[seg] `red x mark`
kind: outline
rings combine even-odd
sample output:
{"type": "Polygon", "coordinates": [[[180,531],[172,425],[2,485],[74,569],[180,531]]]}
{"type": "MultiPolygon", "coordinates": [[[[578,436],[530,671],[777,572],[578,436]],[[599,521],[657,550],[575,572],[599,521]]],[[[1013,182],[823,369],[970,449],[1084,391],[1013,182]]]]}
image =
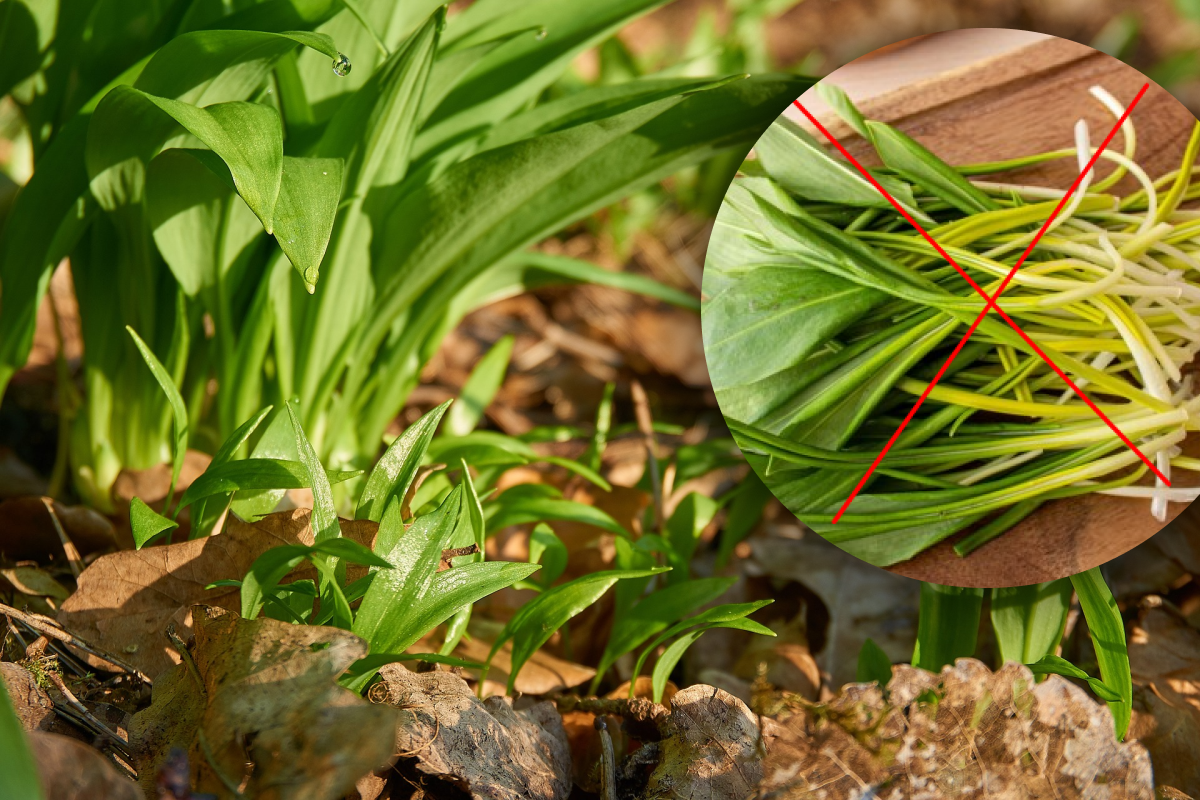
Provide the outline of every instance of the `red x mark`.
{"type": "Polygon", "coordinates": [[[833,523],[837,522],[890,449],[986,315],[994,309],[1032,349],[1114,432],[1167,486],[1169,481],[1120,429],[1116,426],[1009,316],[996,301],[1086,175],[1094,166],[1100,156],[1148,89],[1148,82],[1140,90],[1034,237],[993,295],[989,296],[949,255],[944,249],[829,132],[797,99],[794,104],[807,118],[932,246],[942,258],[952,265],[986,302],[985,306],[927,387],[833,518],[833,523]]]}

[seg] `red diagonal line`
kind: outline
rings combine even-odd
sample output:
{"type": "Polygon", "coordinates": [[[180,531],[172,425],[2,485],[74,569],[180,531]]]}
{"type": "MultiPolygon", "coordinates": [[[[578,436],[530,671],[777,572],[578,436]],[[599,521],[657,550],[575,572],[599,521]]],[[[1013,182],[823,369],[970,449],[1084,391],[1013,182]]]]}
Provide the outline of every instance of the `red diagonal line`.
{"type": "Polygon", "coordinates": [[[996,300],[1039,241],[1106,148],[1148,88],[1148,82],[1140,90],[1026,248],[993,295],[989,296],[950,256],[944,249],[829,132],[797,99],[794,104],[889,202],[976,291],[987,303],[959,343],[861,479],[833,519],[837,522],[895,442],[990,309],[995,309],[1022,338],[1064,381],[1168,487],[1170,483],[1157,468],[1008,315],[996,304],[996,300]]]}

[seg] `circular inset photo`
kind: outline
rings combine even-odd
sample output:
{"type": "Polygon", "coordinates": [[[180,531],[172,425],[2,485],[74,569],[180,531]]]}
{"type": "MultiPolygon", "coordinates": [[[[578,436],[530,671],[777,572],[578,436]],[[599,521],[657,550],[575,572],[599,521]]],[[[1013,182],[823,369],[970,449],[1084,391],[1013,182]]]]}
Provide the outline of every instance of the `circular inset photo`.
{"type": "Polygon", "coordinates": [[[1200,343],[1200,125],[1173,96],[1127,65],[1081,44],[1023,31],[979,29],[949,32],[893,45],[839,69],[803,96],[764,133],[728,189],[711,238],[703,278],[702,322],[707,363],[722,413],[759,477],[811,530],[863,560],[913,578],[954,586],[1022,586],[1076,574],[1108,561],[1157,533],[1200,494],[1200,405],[1193,367],[1200,343]]]}

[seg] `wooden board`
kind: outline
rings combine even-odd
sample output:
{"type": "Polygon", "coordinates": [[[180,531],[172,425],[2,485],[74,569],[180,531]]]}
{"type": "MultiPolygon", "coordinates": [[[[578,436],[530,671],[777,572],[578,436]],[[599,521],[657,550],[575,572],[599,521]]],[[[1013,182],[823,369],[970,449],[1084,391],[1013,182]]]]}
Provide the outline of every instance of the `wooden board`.
{"type": "MultiPolygon", "coordinates": [[[[1088,47],[1051,37],[926,78],[860,102],[866,117],[891,122],[952,164],[992,161],[1074,145],[1074,123],[1081,117],[1088,120],[1093,142],[1100,142],[1113,125],[1113,118],[1087,91],[1099,83],[1123,103],[1128,103],[1147,79],[1133,68],[1088,47]]],[[[1149,501],[1096,495],[1050,502],[1017,527],[963,559],[950,549],[957,536],[890,570],[901,575],[949,585],[992,587],[1032,584],[1074,574],[1106,562],[1153,536],[1163,526],[1149,514],[1149,501]]],[[[1137,134],[1137,160],[1153,178],[1177,168],[1195,119],[1181,104],[1154,83],[1132,114],[1137,134]]],[[[1066,188],[1079,172],[1073,159],[1064,159],[1006,175],[1004,181],[1066,188]]],[[[871,148],[836,117],[823,114],[817,116],[856,158],[878,165],[871,148]]],[[[867,61],[860,70],[888,70],[905,62],[883,56],[867,61]]],[[[1192,455],[1200,455],[1200,436],[1193,435],[1184,447],[1192,455]]],[[[1137,186],[1129,177],[1115,187],[1120,194],[1137,186]]],[[[919,40],[925,48],[954,32],[919,40]]],[[[1170,516],[1177,517],[1187,506],[1172,502],[1170,516]]],[[[1123,150],[1123,138],[1119,133],[1110,146],[1123,150]]],[[[1185,485],[1190,474],[1177,476],[1176,485],[1185,485]]],[[[870,85],[859,72],[855,85],[870,85]]],[[[897,85],[895,73],[887,73],[887,79],[897,85]]],[[[828,78],[838,84],[838,71],[828,78]]],[[[802,104],[815,92],[801,96],[802,104]]],[[[1100,167],[1101,176],[1112,166],[1100,167]]]]}

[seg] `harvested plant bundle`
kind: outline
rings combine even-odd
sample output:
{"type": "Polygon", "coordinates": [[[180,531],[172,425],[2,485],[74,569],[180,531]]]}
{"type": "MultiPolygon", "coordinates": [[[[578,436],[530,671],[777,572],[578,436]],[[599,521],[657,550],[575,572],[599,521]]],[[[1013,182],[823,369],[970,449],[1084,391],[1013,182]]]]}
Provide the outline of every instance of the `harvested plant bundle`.
{"type": "MultiPolygon", "coordinates": [[[[1136,130],[1128,118],[1007,286],[997,303],[1104,412],[1173,485],[1155,479],[1141,460],[999,315],[986,315],[857,497],[834,525],[836,513],[979,314],[986,302],[862,175],[782,116],[764,135],[726,197],[710,245],[704,280],[703,322],[706,354],[718,400],[740,444],[775,495],[825,538],[875,565],[896,564],[965,529],[974,529],[954,547],[963,556],[1008,530],[1048,500],[1095,492],[1148,498],[1152,515],[1165,522],[1168,502],[1191,502],[1200,491],[1170,477],[1200,466],[1179,449],[1200,408],[1188,369],[1200,346],[1200,212],[1185,206],[1200,195],[1194,175],[1200,128],[1194,128],[1179,169],[1151,179],[1135,160],[1136,130]],[[1133,183],[1140,188],[1119,197],[1113,187],[1133,183]]],[[[990,297],[994,294],[1066,191],[999,181],[995,175],[1055,159],[1076,158],[1082,171],[1096,150],[1083,119],[1075,127],[1075,147],[994,163],[951,167],[899,130],[864,118],[843,93],[822,84],[822,95],[873,146],[885,166],[873,175],[990,297]]],[[[1119,120],[1125,108],[1098,85],[1090,94],[1119,120]]]]}

